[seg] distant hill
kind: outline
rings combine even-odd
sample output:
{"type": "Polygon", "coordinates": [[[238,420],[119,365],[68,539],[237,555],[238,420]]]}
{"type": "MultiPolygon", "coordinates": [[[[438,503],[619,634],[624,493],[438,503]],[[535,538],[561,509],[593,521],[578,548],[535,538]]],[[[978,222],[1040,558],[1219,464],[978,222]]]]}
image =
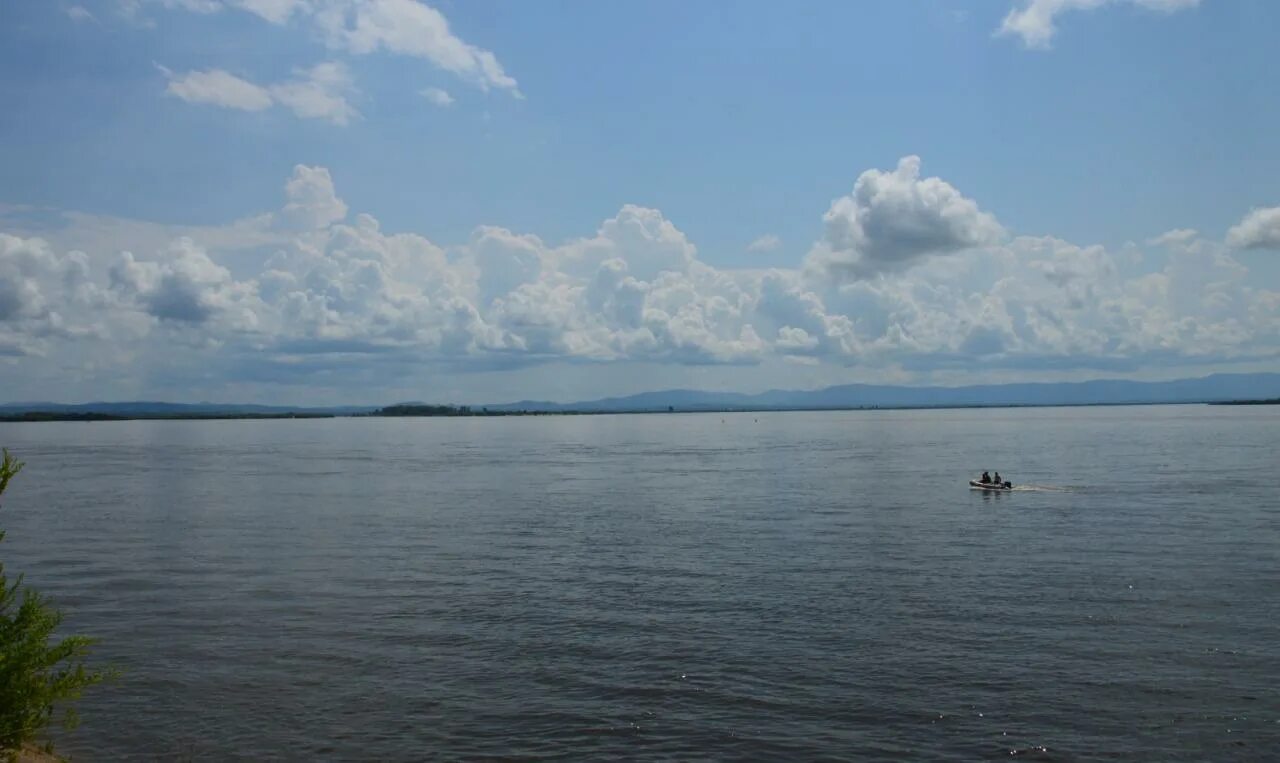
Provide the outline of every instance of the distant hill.
{"type": "MultiPolygon", "coordinates": [[[[923,387],[853,384],[814,390],[772,390],[757,394],[677,389],[567,403],[529,400],[469,407],[476,412],[616,412],[730,410],[783,410],[865,408],[1147,404],[1257,401],[1280,397],[1280,373],[1217,374],[1199,378],[1157,382],[1113,380],[1055,383],[1028,383],[947,387],[923,387]]],[[[338,416],[368,414],[380,409],[374,406],[307,407],[201,403],[194,404],[138,401],[67,404],[40,402],[0,404],[0,417],[36,412],[68,414],[98,414],[121,417],[161,417],[306,414],[338,416]]],[[[451,401],[429,403],[416,402],[399,405],[421,407],[442,406],[451,401]]]]}
{"type": "Polygon", "coordinates": [[[770,409],[811,409],[834,408],[1089,405],[1218,402],[1271,398],[1280,395],[1280,374],[1260,373],[1256,374],[1216,374],[1201,378],[1156,382],[1117,380],[1053,383],[1028,383],[947,387],[920,387],[854,384],[807,391],[793,390],[772,390],[758,394],[680,390],[649,392],[630,396],[566,403],[527,400],[485,407],[491,410],[615,412],[626,411],[770,409]]]}

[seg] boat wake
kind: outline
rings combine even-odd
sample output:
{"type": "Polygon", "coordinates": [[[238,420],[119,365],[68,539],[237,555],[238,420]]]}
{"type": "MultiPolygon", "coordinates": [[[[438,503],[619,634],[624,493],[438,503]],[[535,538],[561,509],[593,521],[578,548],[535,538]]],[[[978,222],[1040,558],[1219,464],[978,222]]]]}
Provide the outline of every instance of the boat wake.
{"type": "Polygon", "coordinates": [[[1016,485],[1012,488],[1012,492],[1074,492],[1077,488],[1066,486],[1038,485],[1016,485]]]}

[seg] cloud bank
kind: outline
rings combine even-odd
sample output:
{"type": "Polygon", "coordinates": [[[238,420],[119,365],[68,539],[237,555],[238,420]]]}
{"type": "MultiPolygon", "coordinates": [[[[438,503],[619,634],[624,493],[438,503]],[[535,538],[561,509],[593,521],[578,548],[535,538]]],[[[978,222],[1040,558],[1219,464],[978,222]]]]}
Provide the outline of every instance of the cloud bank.
{"type": "MultiPolygon", "coordinates": [[[[1042,236],[1010,236],[993,216],[945,180],[921,176],[921,161],[909,155],[892,170],[868,170],[822,215],[822,235],[795,269],[737,269],[712,267],[676,224],[656,209],[626,204],[587,235],[557,244],[498,226],[482,226],[467,241],[447,247],[415,233],[385,231],[373,215],[350,212],[327,168],[299,165],[286,181],[280,208],[218,228],[190,230],[145,250],[61,251],[43,236],[0,233],[0,362],[31,379],[70,373],[101,379],[125,369],[180,357],[215,383],[370,384],[370,375],[445,364],[456,371],[525,368],[551,362],[602,364],[637,362],[693,367],[783,362],[897,370],[908,375],[950,369],[1127,369],[1231,363],[1280,355],[1280,293],[1254,285],[1230,247],[1274,245],[1275,210],[1254,210],[1218,244],[1186,229],[1153,238],[1142,270],[1133,268],[1134,255],[1042,236]]],[[[141,243],[157,237],[137,226],[118,229],[141,243]]]]}

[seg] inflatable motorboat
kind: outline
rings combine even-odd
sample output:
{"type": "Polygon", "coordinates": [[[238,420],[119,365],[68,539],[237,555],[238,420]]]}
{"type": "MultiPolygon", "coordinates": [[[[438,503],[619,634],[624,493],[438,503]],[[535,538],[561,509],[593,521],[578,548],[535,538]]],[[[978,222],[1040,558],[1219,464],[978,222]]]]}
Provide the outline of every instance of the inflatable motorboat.
{"type": "Polygon", "coordinates": [[[1007,481],[1000,483],[991,482],[985,483],[975,480],[970,480],[969,484],[972,489],[976,489],[994,491],[1008,491],[1012,490],[1012,483],[1007,481]]]}

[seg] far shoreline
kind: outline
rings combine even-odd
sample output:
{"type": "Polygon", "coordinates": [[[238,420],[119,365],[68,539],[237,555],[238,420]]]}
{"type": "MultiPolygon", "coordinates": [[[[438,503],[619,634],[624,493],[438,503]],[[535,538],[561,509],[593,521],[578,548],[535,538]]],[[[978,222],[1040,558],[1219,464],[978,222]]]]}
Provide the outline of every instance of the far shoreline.
{"type": "Polygon", "coordinates": [[[683,407],[618,409],[532,410],[496,410],[457,408],[445,411],[443,406],[429,406],[436,409],[429,412],[387,412],[383,409],[358,413],[285,412],[275,413],[190,413],[120,414],[93,412],[30,411],[17,414],[0,415],[0,423],[101,422],[124,421],[223,421],[356,418],[475,418],[668,414],[724,414],[814,412],[966,410],[1046,408],[1087,408],[1177,405],[1248,406],[1257,405],[1280,405],[1280,399],[1246,400],[1125,401],[1080,403],[987,403],[964,404],[763,407],[683,407]]]}

